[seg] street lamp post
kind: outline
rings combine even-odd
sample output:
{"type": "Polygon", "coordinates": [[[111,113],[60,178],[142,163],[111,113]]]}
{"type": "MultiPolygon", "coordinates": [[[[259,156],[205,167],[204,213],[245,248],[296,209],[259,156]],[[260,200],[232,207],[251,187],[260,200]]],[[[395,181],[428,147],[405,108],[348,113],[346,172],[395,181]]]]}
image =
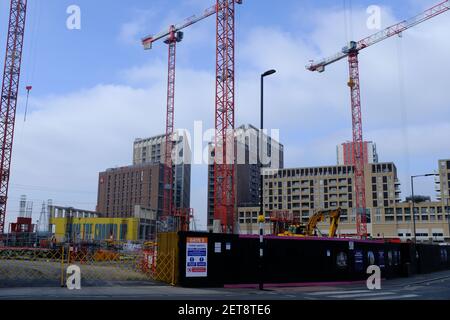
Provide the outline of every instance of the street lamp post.
{"type": "Polygon", "coordinates": [[[411,176],[411,190],[412,196],[411,194],[412,210],[413,225],[414,243],[416,243],[417,242],[416,237],[416,230],[415,211],[415,205],[414,207],[415,202],[414,187],[414,180],[415,178],[424,177],[438,176],[438,174],[423,174],[425,175],[421,175],[411,176]]]}
{"type": "Polygon", "coordinates": [[[260,88],[261,95],[260,104],[261,102],[260,119],[260,130],[259,157],[260,179],[260,206],[259,227],[259,250],[260,248],[259,267],[260,277],[259,289],[262,290],[264,289],[263,273],[263,262],[264,250],[263,246],[264,226],[265,217],[263,205],[263,164],[262,160],[263,152],[263,141],[264,119],[264,78],[271,75],[275,74],[277,71],[272,69],[267,71],[261,75],[261,90],[260,88]]]}

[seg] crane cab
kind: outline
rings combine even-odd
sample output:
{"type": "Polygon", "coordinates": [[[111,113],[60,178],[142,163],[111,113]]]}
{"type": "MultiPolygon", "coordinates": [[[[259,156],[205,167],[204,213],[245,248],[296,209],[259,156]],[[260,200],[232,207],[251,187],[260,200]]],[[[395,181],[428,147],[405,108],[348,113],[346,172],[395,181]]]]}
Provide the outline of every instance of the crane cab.
{"type": "Polygon", "coordinates": [[[350,41],[348,45],[343,48],[342,51],[344,54],[348,54],[357,50],[357,42],[353,41],[350,41]]]}

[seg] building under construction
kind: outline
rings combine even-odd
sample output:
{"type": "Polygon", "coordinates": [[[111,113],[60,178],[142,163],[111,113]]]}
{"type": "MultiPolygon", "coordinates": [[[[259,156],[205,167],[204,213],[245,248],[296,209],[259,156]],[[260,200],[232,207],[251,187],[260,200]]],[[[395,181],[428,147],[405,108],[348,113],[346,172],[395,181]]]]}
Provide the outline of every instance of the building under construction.
{"type": "Polygon", "coordinates": [[[133,214],[127,217],[109,217],[93,212],[74,208],[55,206],[49,207],[50,215],[50,226],[52,235],[58,243],[82,243],[110,241],[124,242],[131,241],[151,241],[156,239],[156,211],[139,206],[135,206],[133,214]]]}

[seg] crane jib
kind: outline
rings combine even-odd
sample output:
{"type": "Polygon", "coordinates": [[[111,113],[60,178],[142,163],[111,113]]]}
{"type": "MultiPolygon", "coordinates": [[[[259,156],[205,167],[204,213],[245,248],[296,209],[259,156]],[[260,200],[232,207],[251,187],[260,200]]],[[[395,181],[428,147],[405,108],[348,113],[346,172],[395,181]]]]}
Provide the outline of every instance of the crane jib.
{"type": "MultiPolygon", "coordinates": [[[[415,16],[414,17],[391,26],[359,41],[358,40],[356,49],[359,51],[391,37],[399,34],[417,25],[429,20],[450,10],[450,0],[447,0],[436,5],[415,16]]],[[[346,57],[346,53],[340,52],[335,55],[317,62],[312,62],[305,67],[311,71],[323,72],[326,66],[336,62],[346,57]]]]}

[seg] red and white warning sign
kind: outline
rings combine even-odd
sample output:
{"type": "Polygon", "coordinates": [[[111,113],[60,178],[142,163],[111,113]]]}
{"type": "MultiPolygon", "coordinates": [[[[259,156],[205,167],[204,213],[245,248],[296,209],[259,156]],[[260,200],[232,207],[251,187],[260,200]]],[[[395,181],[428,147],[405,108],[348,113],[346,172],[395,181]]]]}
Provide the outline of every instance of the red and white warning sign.
{"type": "Polygon", "coordinates": [[[207,277],[207,265],[208,243],[208,238],[204,237],[188,237],[186,244],[186,277],[207,277]]]}

